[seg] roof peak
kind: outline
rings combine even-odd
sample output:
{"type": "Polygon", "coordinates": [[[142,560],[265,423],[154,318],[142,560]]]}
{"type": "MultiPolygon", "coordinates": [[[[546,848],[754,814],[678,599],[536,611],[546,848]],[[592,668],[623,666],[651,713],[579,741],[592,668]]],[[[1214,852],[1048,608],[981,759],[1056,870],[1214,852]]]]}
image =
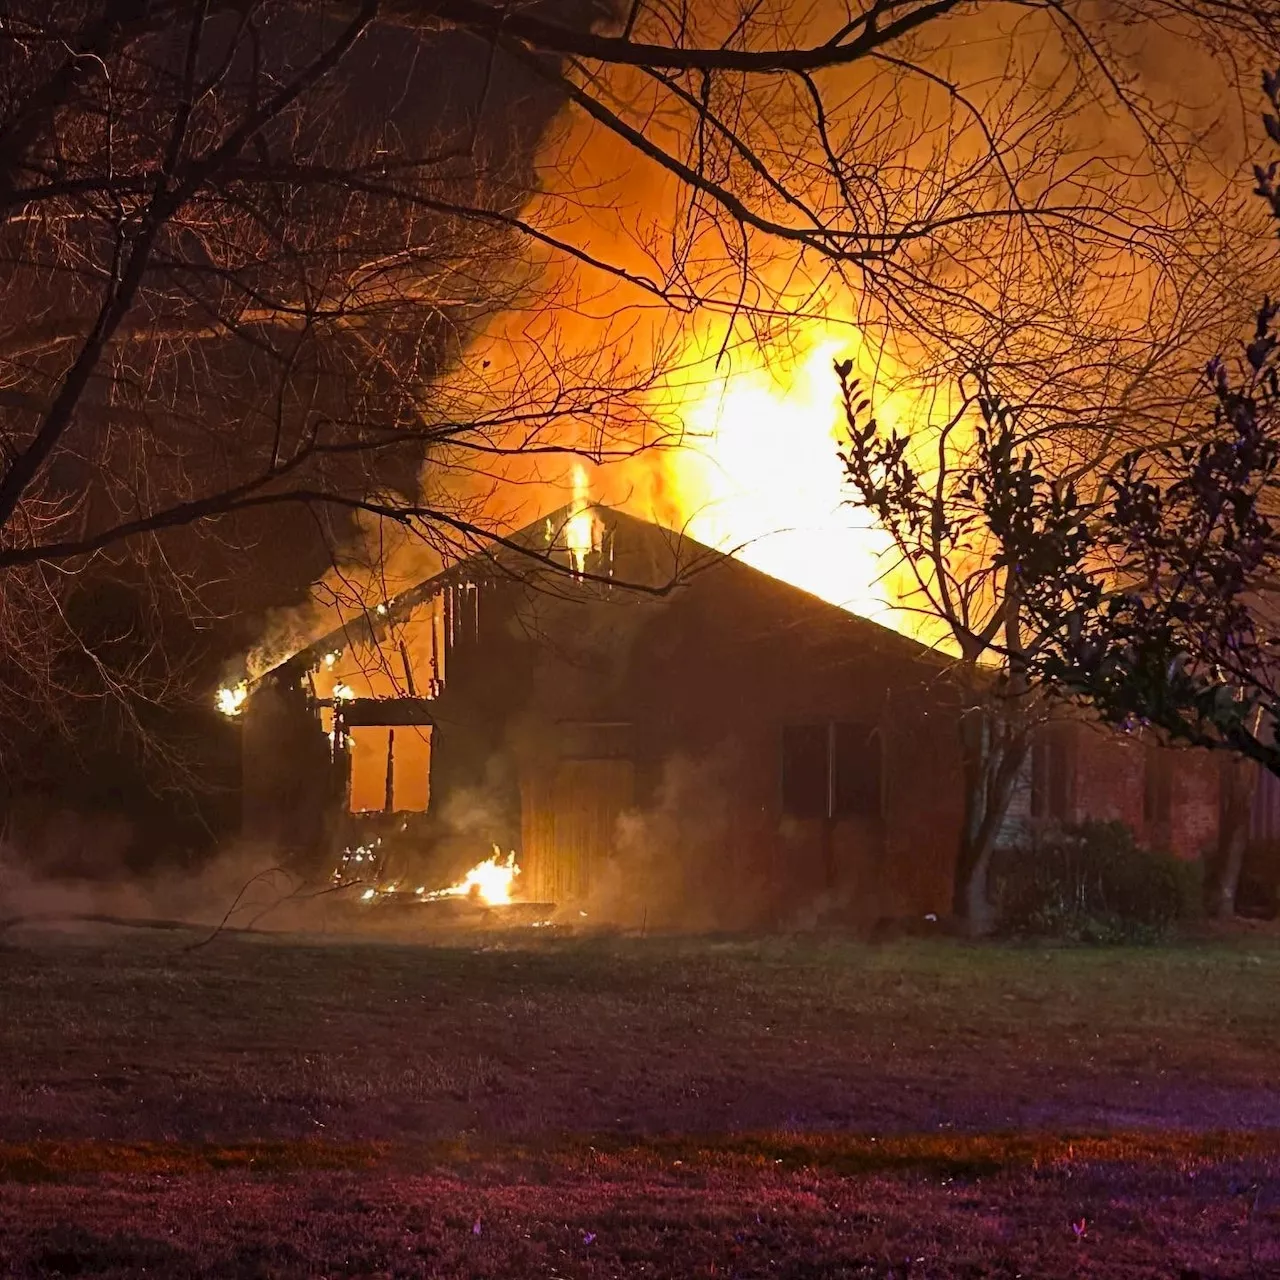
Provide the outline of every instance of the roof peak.
{"type": "MultiPolygon", "coordinates": [[[[419,582],[356,613],[329,631],[261,673],[254,684],[291,665],[311,669],[333,651],[376,640],[390,625],[408,618],[423,604],[451,586],[498,580],[522,580],[534,584],[539,573],[558,583],[588,583],[650,596],[664,596],[711,567],[728,563],[796,597],[797,606],[829,612],[832,619],[869,629],[882,640],[898,644],[920,656],[940,657],[932,649],[879,622],[854,613],[747,563],[731,552],[717,550],[655,519],[598,503],[583,506],[572,501],[541,516],[511,534],[493,536],[489,543],[419,582]],[[630,529],[653,551],[657,534],[670,567],[667,579],[658,581],[629,580],[614,554],[619,529],[630,529]],[[593,554],[607,556],[607,563],[586,564],[583,571],[574,570],[563,538],[573,519],[587,511],[606,525],[606,536],[593,554]]],[[[635,545],[630,547],[631,561],[639,563],[635,545]]]]}

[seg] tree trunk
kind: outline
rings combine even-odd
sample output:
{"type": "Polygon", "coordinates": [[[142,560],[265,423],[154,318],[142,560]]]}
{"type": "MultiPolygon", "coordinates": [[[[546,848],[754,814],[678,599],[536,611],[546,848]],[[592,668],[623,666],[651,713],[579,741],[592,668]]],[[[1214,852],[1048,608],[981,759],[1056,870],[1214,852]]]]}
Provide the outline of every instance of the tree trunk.
{"type": "Polygon", "coordinates": [[[1221,790],[1219,844],[1216,872],[1210,885],[1207,905],[1210,915],[1218,919],[1229,919],[1235,915],[1237,890],[1248,840],[1251,810],[1257,783],[1257,766],[1246,758],[1230,756],[1223,760],[1220,771],[1220,786],[1221,790]]]}
{"type": "Polygon", "coordinates": [[[968,933],[978,936],[990,931],[993,922],[988,890],[989,871],[994,840],[984,845],[982,838],[986,808],[986,790],[983,761],[966,759],[964,770],[964,810],[953,887],[952,913],[959,920],[964,922],[968,933]]]}
{"type": "Polygon", "coordinates": [[[1025,729],[1010,720],[1010,712],[977,706],[961,715],[960,732],[964,788],[964,811],[953,887],[952,912],[971,937],[989,933],[994,923],[994,909],[989,890],[990,868],[996,844],[1026,752],[1025,729]]]}
{"type": "Polygon", "coordinates": [[[953,913],[964,925],[966,934],[973,937],[981,937],[991,932],[994,925],[994,909],[989,892],[989,875],[993,845],[984,846],[966,841],[961,848],[953,894],[953,913]]]}

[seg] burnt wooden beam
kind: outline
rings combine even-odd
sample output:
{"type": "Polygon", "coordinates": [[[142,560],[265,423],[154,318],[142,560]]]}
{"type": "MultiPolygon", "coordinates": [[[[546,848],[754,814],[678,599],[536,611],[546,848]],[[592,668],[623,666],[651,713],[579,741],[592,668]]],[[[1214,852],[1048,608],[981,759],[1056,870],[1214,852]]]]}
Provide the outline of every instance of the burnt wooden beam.
{"type": "Polygon", "coordinates": [[[429,700],[421,697],[397,698],[354,698],[326,702],[321,705],[332,705],[344,729],[362,727],[430,726],[434,723],[429,700]]]}

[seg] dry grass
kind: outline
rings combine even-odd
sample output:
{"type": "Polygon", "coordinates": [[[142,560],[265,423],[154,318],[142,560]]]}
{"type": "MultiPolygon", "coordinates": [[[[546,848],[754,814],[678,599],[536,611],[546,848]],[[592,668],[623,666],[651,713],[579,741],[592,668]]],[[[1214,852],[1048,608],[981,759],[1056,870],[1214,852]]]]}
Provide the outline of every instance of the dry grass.
{"type": "Polygon", "coordinates": [[[229,940],[189,953],[181,936],[99,936],[21,941],[0,951],[0,1275],[346,1275],[1129,1276],[1262,1276],[1280,1273],[1280,946],[1271,936],[1140,951],[1069,951],[910,943],[874,948],[828,940],[490,939],[481,947],[229,940]]]}

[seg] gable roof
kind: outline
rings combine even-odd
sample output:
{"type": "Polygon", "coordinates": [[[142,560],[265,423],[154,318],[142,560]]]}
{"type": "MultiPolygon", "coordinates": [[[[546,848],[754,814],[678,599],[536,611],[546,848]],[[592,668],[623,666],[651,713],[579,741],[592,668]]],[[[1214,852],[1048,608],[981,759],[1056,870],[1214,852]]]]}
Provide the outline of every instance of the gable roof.
{"type": "Polygon", "coordinates": [[[416,609],[450,587],[463,584],[522,581],[563,589],[586,583],[606,585],[657,598],[668,594],[707,570],[722,567],[753,578],[801,614],[821,616],[826,624],[854,633],[864,643],[898,652],[899,656],[942,666],[949,662],[944,655],[885,625],[849,611],[659,523],[612,508],[593,506],[589,509],[604,523],[614,545],[620,540],[631,548],[641,544],[659,552],[658,563],[641,564],[641,573],[633,572],[641,558],[627,557],[632,576],[590,569],[580,576],[553,558],[557,550],[563,551],[563,534],[570,520],[581,511],[569,503],[516,532],[350,618],[261,673],[254,684],[286,668],[308,670],[320,664],[327,654],[356,645],[379,642],[389,628],[410,618],[416,609]],[[660,560],[668,560],[665,574],[660,560]]]}

